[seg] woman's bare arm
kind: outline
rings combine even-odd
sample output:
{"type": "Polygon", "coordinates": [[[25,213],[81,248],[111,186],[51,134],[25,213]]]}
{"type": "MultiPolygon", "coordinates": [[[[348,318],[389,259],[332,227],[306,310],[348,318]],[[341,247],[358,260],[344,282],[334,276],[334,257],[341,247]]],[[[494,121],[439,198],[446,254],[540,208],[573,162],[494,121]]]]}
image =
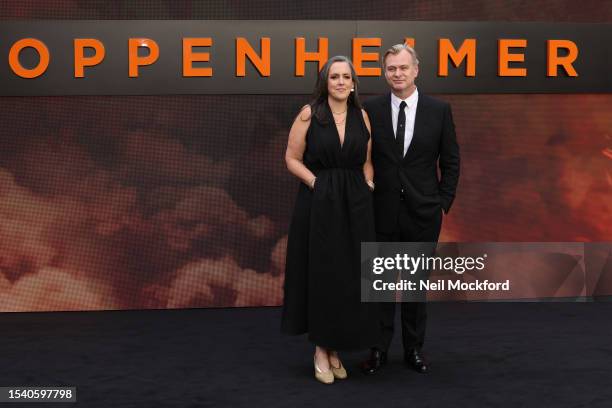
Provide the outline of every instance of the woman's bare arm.
{"type": "Polygon", "coordinates": [[[302,109],[294,121],[289,133],[287,148],[285,157],[287,168],[290,172],[311,188],[314,186],[315,175],[303,164],[303,156],[306,146],[306,136],[311,120],[311,109],[309,105],[305,105],[302,109]]]}
{"type": "MultiPolygon", "coordinates": [[[[366,161],[364,164],[363,170],[366,181],[372,190],[373,189],[373,185],[374,171],[371,159],[371,154],[372,140],[371,135],[368,142],[367,151],[366,161]]],[[[366,111],[362,109],[363,118],[369,133],[371,134],[371,127],[368,115],[367,115],[366,111]]]]}

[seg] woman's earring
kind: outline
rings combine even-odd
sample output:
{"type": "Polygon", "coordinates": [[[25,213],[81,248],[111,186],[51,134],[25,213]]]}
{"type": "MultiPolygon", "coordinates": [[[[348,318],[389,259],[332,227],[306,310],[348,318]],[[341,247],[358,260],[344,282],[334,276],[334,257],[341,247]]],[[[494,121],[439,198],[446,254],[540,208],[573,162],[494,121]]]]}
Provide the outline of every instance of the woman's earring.
{"type": "Polygon", "coordinates": [[[351,92],[354,92],[355,89],[353,88],[351,88],[351,92]]]}

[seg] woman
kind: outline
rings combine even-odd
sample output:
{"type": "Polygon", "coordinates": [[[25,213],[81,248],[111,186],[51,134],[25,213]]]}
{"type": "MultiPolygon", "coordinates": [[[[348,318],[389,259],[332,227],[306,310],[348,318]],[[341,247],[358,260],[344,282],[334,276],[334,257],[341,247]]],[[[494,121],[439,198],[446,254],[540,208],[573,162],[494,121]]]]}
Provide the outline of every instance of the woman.
{"type": "Polygon", "coordinates": [[[314,366],[316,379],[328,384],[348,376],[338,356],[337,350],[368,348],[378,341],[378,322],[374,304],[360,303],[360,242],[375,241],[372,201],[373,169],[370,157],[371,148],[369,119],[360,104],[357,91],[358,80],[351,62],[346,57],[337,56],[328,60],[318,75],[313,102],[302,108],[295,120],[289,134],[286,156],[287,169],[301,180],[288,238],[282,330],[290,334],[308,333],[309,340],[315,344],[314,366]]]}

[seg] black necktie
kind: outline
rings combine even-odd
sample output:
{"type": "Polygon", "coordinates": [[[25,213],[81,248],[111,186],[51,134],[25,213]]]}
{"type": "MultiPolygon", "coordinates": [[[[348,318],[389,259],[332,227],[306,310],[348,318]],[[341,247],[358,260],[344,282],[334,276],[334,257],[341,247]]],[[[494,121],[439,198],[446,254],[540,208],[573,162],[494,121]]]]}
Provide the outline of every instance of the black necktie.
{"type": "Polygon", "coordinates": [[[400,102],[399,110],[397,123],[396,134],[396,141],[401,157],[405,156],[404,155],[404,146],[405,126],[406,118],[404,109],[407,105],[405,101],[400,102]]]}

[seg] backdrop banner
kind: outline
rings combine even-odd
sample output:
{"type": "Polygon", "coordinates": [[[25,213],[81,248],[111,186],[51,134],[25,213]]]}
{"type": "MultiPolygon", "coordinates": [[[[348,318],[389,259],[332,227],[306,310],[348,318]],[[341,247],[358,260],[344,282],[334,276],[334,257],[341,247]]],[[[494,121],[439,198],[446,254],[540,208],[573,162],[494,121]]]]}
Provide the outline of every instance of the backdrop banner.
{"type": "Polygon", "coordinates": [[[380,60],[386,49],[397,43],[406,42],[414,46],[420,57],[419,85],[431,93],[606,93],[612,92],[612,43],[606,39],[612,38],[612,24],[390,21],[218,20],[95,20],[6,21],[0,28],[0,55],[9,63],[0,65],[0,95],[138,95],[173,94],[309,94],[318,69],[332,55],[346,55],[354,61],[360,80],[361,93],[382,93],[386,88],[380,60]]]}

